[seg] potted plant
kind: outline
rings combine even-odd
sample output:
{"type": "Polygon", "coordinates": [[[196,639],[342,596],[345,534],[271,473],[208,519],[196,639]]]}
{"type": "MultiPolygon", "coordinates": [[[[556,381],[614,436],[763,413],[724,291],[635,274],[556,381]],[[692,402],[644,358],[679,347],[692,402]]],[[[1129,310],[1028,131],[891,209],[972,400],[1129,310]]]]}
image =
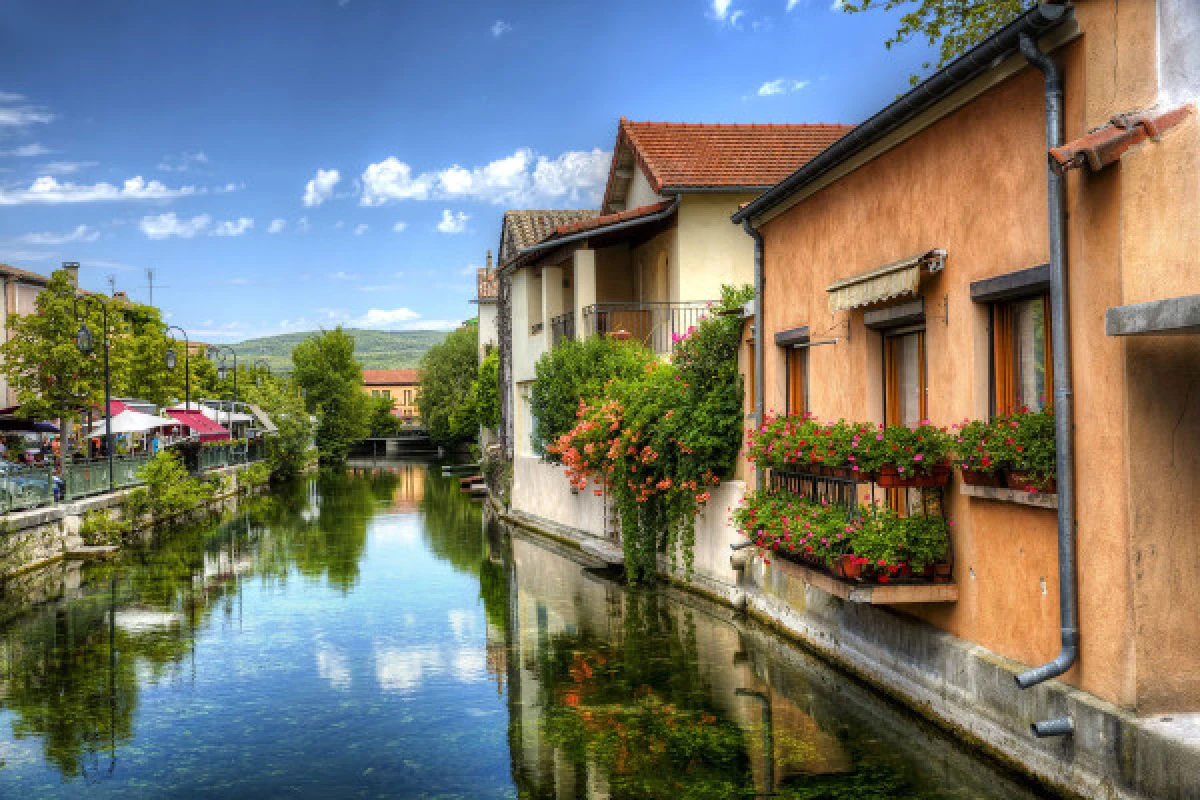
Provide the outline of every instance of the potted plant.
{"type": "Polygon", "coordinates": [[[920,425],[911,426],[895,425],[886,427],[883,432],[883,452],[876,482],[883,488],[919,488],[945,486],[949,479],[949,435],[943,430],[923,421],[920,425]]]}
{"type": "Polygon", "coordinates": [[[902,520],[904,528],[904,555],[913,572],[925,574],[932,568],[936,576],[937,565],[944,564],[949,550],[949,523],[943,518],[939,516],[921,514],[912,516],[902,520]]]}
{"type": "Polygon", "coordinates": [[[997,425],[981,420],[965,420],[961,425],[955,425],[954,442],[952,449],[964,483],[977,486],[994,487],[1002,487],[1006,485],[1003,469],[1005,463],[1000,455],[993,447],[993,443],[1002,440],[997,438],[997,425]]]}
{"type": "Polygon", "coordinates": [[[1055,420],[1052,408],[1035,411],[1023,408],[1000,423],[1004,432],[1006,453],[1011,462],[1007,477],[1008,487],[1019,491],[1057,493],[1055,420]]]}

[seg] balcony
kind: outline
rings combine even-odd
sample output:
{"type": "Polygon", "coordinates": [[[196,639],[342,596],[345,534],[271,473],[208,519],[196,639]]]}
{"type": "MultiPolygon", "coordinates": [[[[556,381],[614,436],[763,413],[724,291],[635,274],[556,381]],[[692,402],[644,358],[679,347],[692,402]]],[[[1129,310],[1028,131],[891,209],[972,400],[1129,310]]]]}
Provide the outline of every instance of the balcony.
{"type": "Polygon", "coordinates": [[[574,339],[576,330],[575,319],[575,313],[571,311],[552,318],[551,323],[551,347],[556,348],[565,340],[574,339]]]}
{"type": "Polygon", "coordinates": [[[621,331],[625,331],[661,356],[672,352],[674,337],[686,335],[689,328],[698,324],[701,317],[708,313],[710,303],[706,301],[680,303],[666,302],[614,302],[598,303],[583,307],[583,328],[585,335],[605,335],[621,331]]]}

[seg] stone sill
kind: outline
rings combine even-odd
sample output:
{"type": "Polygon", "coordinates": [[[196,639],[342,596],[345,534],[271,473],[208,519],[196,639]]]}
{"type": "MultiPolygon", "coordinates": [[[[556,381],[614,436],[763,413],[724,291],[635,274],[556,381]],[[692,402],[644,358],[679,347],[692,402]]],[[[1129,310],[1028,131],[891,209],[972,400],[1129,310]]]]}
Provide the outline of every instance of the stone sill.
{"type": "Polygon", "coordinates": [[[953,583],[909,584],[863,584],[849,583],[817,570],[781,559],[773,559],[769,568],[777,569],[794,579],[800,580],[820,590],[849,602],[874,605],[890,605],[916,603],[953,603],[958,601],[958,586],[953,583]]]}
{"type": "Polygon", "coordinates": [[[1057,494],[1027,492],[1003,488],[977,486],[959,482],[960,493],[967,496],[1017,504],[1052,510],[1058,510],[1058,498],[1057,494]]]}

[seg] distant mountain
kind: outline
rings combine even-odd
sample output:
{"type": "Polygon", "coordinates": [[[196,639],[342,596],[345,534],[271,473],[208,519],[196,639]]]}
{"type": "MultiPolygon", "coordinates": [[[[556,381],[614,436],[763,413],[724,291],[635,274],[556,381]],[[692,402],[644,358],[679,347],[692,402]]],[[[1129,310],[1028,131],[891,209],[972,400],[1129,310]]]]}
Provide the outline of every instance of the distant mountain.
{"type": "MultiPolygon", "coordinates": [[[[406,331],[402,332],[347,329],[356,341],[355,356],[365,369],[400,369],[417,367],[421,357],[429,348],[443,340],[447,333],[434,331],[406,331]]],[[[290,372],[292,368],[291,353],[295,346],[305,339],[319,335],[319,330],[251,339],[230,346],[238,353],[239,366],[251,364],[261,358],[276,372],[290,372]]]]}

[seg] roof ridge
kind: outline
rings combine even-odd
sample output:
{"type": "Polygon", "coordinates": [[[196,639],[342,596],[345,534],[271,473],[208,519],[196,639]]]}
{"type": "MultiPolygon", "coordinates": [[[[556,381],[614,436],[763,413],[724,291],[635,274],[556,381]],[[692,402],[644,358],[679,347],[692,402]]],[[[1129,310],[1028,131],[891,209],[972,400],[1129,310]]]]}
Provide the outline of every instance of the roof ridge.
{"type": "Polygon", "coordinates": [[[654,121],[650,120],[636,121],[621,118],[622,123],[627,126],[651,126],[669,128],[709,128],[739,130],[756,129],[779,130],[794,130],[808,128],[852,128],[856,125],[849,123],[832,123],[816,122],[794,123],[718,123],[654,121]]]}

